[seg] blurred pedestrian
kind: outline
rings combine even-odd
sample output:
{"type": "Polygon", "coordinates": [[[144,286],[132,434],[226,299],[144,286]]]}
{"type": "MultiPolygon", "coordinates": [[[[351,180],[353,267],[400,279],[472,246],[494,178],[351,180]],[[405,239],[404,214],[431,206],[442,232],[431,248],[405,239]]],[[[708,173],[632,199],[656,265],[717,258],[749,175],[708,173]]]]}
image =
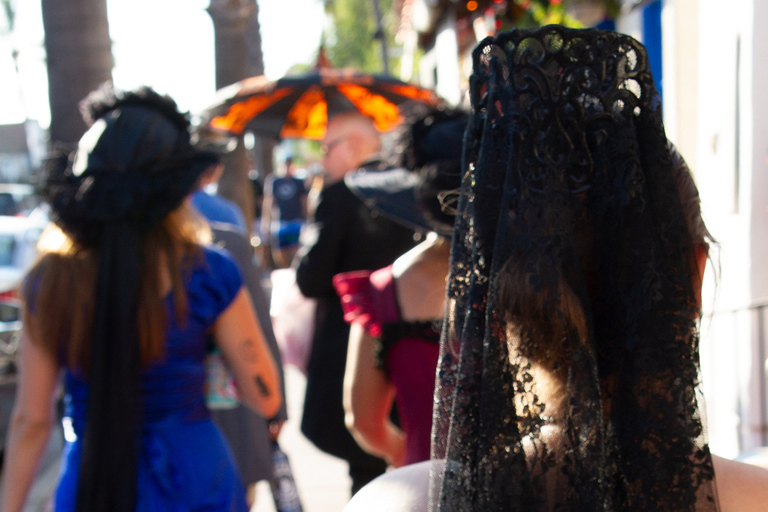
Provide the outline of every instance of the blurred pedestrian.
{"type": "Polygon", "coordinates": [[[210,222],[217,222],[232,225],[245,236],[249,233],[246,221],[242,211],[235,203],[219,195],[217,191],[219,182],[224,170],[224,164],[220,163],[204,171],[200,178],[198,189],[192,193],[192,205],[210,222]]]}
{"type": "Polygon", "coordinates": [[[343,176],[350,172],[378,172],[386,167],[380,158],[381,138],[371,119],[354,110],[334,116],[329,122],[323,144],[324,157],[322,163],[326,173],[326,180],[313,216],[301,234],[302,245],[299,251],[296,281],[303,295],[318,299],[312,348],[307,368],[307,384],[301,428],[306,437],[322,450],[345,460],[349,463],[353,494],[366,483],[386,470],[386,461],[370,455],[360,448],[345,426],[342,393],[349,329],[343,318],[343,311],[332,282],[334,274],[354,270],[372,270],[384,267],[415,245],[414,231],[370,210],[344,185],[343,176]]]}
{"type": "Polygon", "coordinates": [[[42,239],[43,254],[26,279],[23,288],[25,315],[19,362],[19,386],[6,453],[9,470],[4,476],[3,511],[16,512],[22,507],[54,418],[53,397],[60,368],[65,371],[66,415],[72,428],[64,451],[61,476],[55,499],[56,512],[187,510],[246,511],[245,494],[228,446],[211,420],[204,400],[206,333],[211,331],[236,380],[240,400],[271,418],[282,404],[277,373],[237,266],[223,251],[204,245],[211,235],[186,200],[202,172],[219,162],[216,155],[195,149],[190,143],[188,118],[178,112],[174,101],[147,88],[125,93],[106,87],[90,96],[83,109],[91,125],[73,154],[49,159],[43,193],[51,205],[53,223],[42,239]]]}
{"type": "Polygon", "coordinates": [[[307,212],[307,192],[304,180],[295,175],[296,169],[293,159],[290,155],[285,160],[283,165],[278,167],[277,174],[271,174],[266,178],[264,186],[264,196],[261,221],[261,232],[264,237],[263,243],[265,251],[269,251],[270,255],[265,255],[265,262],[270,256],[276,268],[285,268],[290,267],[298,248],[300,231],[306,220],[307,212]]]}

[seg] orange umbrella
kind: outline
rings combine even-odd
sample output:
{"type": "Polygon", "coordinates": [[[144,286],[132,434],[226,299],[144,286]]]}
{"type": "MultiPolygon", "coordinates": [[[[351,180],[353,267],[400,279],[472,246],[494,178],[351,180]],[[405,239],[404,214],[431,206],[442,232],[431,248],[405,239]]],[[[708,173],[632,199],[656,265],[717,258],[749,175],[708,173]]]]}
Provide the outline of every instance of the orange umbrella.
{"type": "Polygon", "coordinates": [[[420,103],[434,108],[442,102],[435,93],[427,89],[401,81],[389,76],[366,74],[355,70],[320,67],[306,74],[284,77],[273,82],[262,76],[249,78],[219,90],[215,103],[206,109],[203,116],[210,128],[239,136],[247,129],[263,135],[281,138],[302,138],[320,140],[324,136],[328,117],[340,112],[355,109],[372,118],[378,131],[387,131],[402,121],[401,108],[407,103],[420,103]]]}

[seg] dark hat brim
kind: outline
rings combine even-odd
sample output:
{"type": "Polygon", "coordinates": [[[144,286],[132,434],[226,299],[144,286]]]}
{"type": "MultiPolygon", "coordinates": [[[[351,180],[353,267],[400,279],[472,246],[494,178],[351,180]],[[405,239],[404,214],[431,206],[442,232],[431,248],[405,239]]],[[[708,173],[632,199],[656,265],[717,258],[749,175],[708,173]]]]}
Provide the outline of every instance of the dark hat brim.
{"type": "Polygon", "coordinates": [[[419,174],[400,167],[382,171],[372,171],[360,170],[347,174],[344,179],[346,186],[367,206],[372,210],[390,219],[416,231],[423,232],[435,230],[428,222],[417,201],[416,190],[421,181],[419,174]]]}

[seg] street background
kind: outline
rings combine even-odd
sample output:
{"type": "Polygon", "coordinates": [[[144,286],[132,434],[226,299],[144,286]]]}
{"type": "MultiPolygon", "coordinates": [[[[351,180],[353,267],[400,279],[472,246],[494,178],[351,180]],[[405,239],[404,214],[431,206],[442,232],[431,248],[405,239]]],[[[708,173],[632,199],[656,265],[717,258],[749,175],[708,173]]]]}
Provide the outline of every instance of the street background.
{"type": "MultiPolygon", "coordinates": [[[[304,512],[340,512],[349,500],[351,482],[347,472],[347,464],[342,460],[323,453],[301,434],[299,430],[306,380],[303,374],[293,366],[285,365],[286,396],[289,418],[284,425],[278,441],[288,457],[291,464],[299,493],[301,497],[304,512]]],[[[276,512],[268,482],[262,481],[257,486],[257,497],[251,512],[276,512]]]]}

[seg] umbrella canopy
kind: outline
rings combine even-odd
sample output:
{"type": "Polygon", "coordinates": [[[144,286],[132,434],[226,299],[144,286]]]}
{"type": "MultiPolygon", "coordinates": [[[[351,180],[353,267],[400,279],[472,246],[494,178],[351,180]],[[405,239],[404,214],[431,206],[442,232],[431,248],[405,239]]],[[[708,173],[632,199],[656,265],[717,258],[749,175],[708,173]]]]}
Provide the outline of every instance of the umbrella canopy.
{"type": "Polygon", "coordinates": [[[386,131],[397,125],[402,119],[400,107],[407,103],[413,102],[435,107],[441,103],[437,95],[428,89],[406,83],[389,76],[366,74],[356,70],[321,67],[306,74],[284,77],[273,82],[262,76],[249,78],[219,90],[215,103],[206,110],[203,116],[210,128],[238,135],[249,129],[260,134],[280,138],[304,138],[318,140],[323,138],[329,116],[345,111],[355,109],[372,118],[378,131],[386,131]]]}

